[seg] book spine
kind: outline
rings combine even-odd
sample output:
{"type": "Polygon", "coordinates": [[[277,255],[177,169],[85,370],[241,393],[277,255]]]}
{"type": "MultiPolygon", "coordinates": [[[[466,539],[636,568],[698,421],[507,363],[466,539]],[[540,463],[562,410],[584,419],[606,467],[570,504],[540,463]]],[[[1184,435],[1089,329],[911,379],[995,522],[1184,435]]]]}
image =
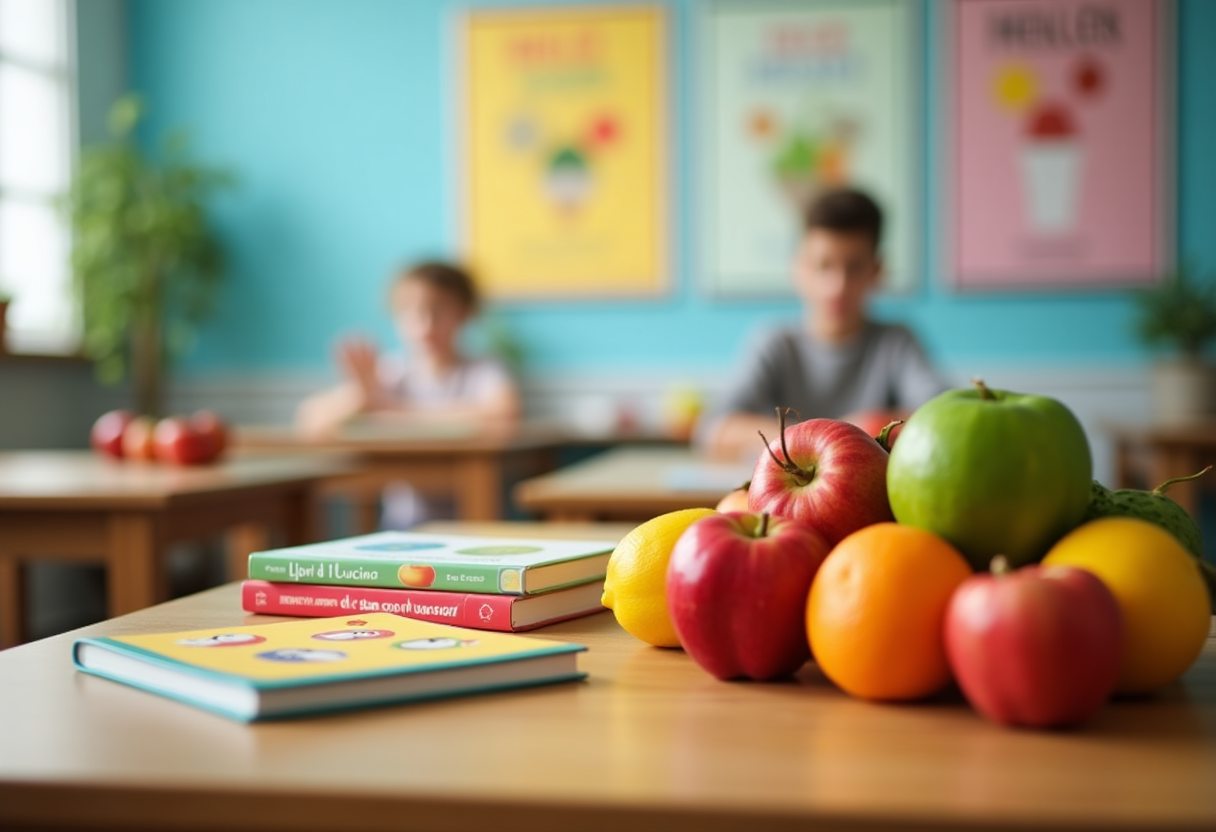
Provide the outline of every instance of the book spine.
{"type": "Polygon", "coordinates": [[[251,579],[242,583],[242,609],[252,613],[306,617],[326,617],[377,612],[398,614],[410,618],[474,629],[512,632],[512,606],[518,596],[472,594],[418,590],[280,583],[251,579]]]}
{"type": "Polygon", "coordinates": [[[250,554],[248,577],[274,582],[437,590],[469,593],[518,595],[522,594],[524,568],[475,564],[430,563],[425,560],[395,560],[364,558],[328,558],[268,551],[250,554]]]}

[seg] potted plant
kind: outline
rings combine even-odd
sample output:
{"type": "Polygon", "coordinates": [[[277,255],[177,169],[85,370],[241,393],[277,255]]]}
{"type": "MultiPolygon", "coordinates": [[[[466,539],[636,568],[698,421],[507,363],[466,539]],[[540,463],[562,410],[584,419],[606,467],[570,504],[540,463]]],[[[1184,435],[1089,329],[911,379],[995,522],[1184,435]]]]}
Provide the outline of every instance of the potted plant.
{"type": "Polygon", "coordinates": [[[83,149],[64,205],[73,235],[71,267],[83,325],[83,352],[95,362],[100,380],[113,384],[131,374],[138,412],[154,415],[160,414],[165,361],[189,344],[195,327],[209,311],[222,274],[223,260],[221,246],[207,222],[203,207],[214,191],[232,181],[226,172],[193,163],[186,158],[184,136],[169,137],[157,159],[142,152],[135,141],[135,130],[143,112],[140,99],[129,95],[118,100],[110,111],[111,143],[83,149]]]}
{"type": "Polygon", "coordinates": [[[7,312],[12,299],[11,295],[2,289],[0,289],[0,354],[7,353],[7,312]]]}
{"type": "Polygon", "coordinates": [[[1155,361],[1152,372],[1152,388],[1155,414],[1158,421],[1173,424],[1191,422],[1216,415],[1216,366],[1207,357],[1206,348],[1216,341],[1216,274],[1197,275],[1192,268],[1181,266],[1155,287],[1137,292],[1135,296],[1136,309],[1135,330],[1142,342],[1150,348],[1166,348],[1171,355],[1155,361]]]}

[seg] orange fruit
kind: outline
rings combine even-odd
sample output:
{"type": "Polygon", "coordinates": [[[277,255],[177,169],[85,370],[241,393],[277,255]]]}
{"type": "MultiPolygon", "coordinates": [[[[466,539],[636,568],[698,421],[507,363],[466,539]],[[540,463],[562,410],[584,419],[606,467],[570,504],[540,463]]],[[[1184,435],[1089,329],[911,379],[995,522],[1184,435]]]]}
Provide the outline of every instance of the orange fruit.
{"type": "Polygon", "coordinates": [[[945,650],[943,625],[946,609],[953,592],[973,572],[963,555],[943,538],[919,528],[887,522],[866,526],[841,540],[821,565],[809,593],[806,616],[808,636],[814,658],[825,675],[849,694],[870,700],[908,700],[926,697],[946,687],[952,679],[945,650]]]}
{"type": "Polygon", "coordinates": [[[1130,694],[1146,693],[1171,683],[1185,672],[1204,649],[1210,626],[1211,607],[1206,585],[1196,562],[1172,534],[1153,523],[1130,517],[1108,517],[1084,523],[1060,539],[1042,560],[1045,565],[1068,565],[1083,568],[1097,575],[1113,593],[1123,615],[1125,640],[1124,655],[1115,691],[1130,694]]]}

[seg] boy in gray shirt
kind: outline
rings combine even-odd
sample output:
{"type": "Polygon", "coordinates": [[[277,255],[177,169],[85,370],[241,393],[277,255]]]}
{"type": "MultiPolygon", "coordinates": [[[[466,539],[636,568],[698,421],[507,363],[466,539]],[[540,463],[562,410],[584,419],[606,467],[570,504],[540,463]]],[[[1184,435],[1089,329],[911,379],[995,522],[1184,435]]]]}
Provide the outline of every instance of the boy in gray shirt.
{"type": "Polygon", "coordinates": [[[771,439],[777,434],[776,407],[791,407],[804,419],[823,417],[853,419],[868,411],[880,411],[903,416],[948,387],[933,367],[913,333],[903,325],[874,322],[867,317],[867,298],[879,283],[883,266],[878,251],[882,222],[881,210],[869,196],[857,190],[836,190],[823,195],[809,207],[804,218],[804,233],[793,263],[794,285],[806,309],[803,325],[766,332],[751,344],[740,369],[720,401],[699,421],[694,438],[697,445],[717,456],[751,458],[761,447],[758,430],[771,439]]]}

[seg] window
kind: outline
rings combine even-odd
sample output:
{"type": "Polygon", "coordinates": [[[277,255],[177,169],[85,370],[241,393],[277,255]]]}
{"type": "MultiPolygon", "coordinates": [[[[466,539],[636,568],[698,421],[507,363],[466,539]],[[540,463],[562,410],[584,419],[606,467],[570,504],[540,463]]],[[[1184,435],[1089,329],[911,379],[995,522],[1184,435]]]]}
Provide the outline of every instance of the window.
{"type": "Polygon", "coordinates": [[[69,282],[69,233],[53,201],[68,187],[74,141],[73,88],[69,42],[71,21],[68,0],[0,0],[0,290],[13,298],[8,311],[9,343],[23,350],[68,351],[79,338],[69,282]]]}

